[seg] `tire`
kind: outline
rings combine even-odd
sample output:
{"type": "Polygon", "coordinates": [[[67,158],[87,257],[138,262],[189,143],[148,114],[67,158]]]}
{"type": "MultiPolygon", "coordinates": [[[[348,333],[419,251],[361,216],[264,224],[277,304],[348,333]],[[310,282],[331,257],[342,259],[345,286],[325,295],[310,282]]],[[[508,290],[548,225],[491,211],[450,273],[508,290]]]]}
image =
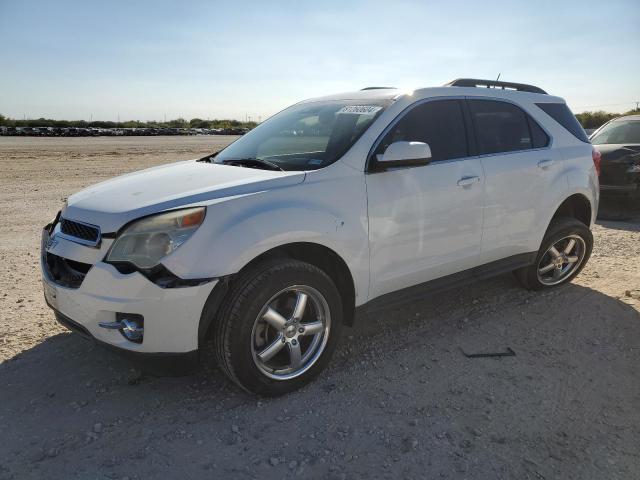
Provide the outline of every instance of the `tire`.
{"type": "Polygon", "coordinates": [[[208,339],[203,346],[202,360],[205,371],[211,372],[215,364],[234,382],[247,392],[268,396],[277,396],[296,390],[308,383],[321,372],[329,361],[338,343],[343,322],[341,297],[334,283],[326,273],[311,264],[287,258],[279,258],[258,265],[238,275],[221,305],[208,339]],[[298,320],[295,314],[297,306],[302,304],[301,297],[306,297],[306,309],[303,305],[298,311],[304,313],[298,320]]]}
{"type": "Polygon", "coordinates": [[[525,288],[532,290],[539,290],[559,286],[571,281],[582,269],[586,264],[591,254],[593,246],[593,235],[587,226],[576,219],[563,217],[552,221],[545,235],[535,261],[532,265],[514,271],[515,276],[525,288]],[[569,248],[573,240],[573,249],[567,253],[563,251],[569,248]],[[563,259],[559,259],[555,254],[565,255],[563,259]],[[555,253],[550,251],[552,246],[557,247],[555,253]],[[555,263],[557,265],[550,270],[544,271],[555,263]],[[560,266],[560,261],[566,259],[570,261],[564,262],[560,266]],[[569,262],[577,257],[576,262],[569,262]],[[566,271],[562,269],[572,267],[566,271]],[[555,274],[559,278],[553,278],[555,274]]]}

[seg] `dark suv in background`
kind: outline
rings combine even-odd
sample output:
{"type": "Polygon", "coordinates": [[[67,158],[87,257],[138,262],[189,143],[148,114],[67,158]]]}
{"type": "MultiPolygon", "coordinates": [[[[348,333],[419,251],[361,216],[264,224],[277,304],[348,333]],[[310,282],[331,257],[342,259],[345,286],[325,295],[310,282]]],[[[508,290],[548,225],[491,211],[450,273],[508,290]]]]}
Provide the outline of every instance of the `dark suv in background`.
{"type": "Polygon", "coordinates": [[[631,115],[616,118],[610,121],[594,132],[590,138],[591,142],[601,153],[601,161],[600,188],[602,196],[630,197],[634,199],[640,199],[640,115],[631,115]]]}

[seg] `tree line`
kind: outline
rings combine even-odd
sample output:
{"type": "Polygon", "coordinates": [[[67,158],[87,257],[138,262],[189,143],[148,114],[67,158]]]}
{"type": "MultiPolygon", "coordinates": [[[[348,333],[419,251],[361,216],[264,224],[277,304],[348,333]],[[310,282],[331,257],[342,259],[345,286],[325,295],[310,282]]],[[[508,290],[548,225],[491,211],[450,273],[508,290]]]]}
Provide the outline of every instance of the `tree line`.
{"type": "Polygon", "coordinates": [[[610,120],[617,117],[625,115],[640,114],[640,109],[634,109],[624,113],[613,113],[602,111],[589,111],[576,114],[576,117],[584,129],[594,129],[598,128],[610,120]]]}
{"type": "Polygon", "coordinates": [[[182,118],[172,120],[164,122],[131,120],[122,122],[104,121],[66,120],[58,120],[41,118],[37,119],[30,119],[22,120],[9,118],[0,114],[0,126],[15,127],[41,127],[82,128],[198,128],[217,129],[244,128],[253,129],[258,123],[251,121],[245,122],[229,119],[223,119],[205,120],[198,118],[194,118],[188,121],[182,118]]]}
{"type": "MultiPolygon", "coordinates": [[[[8,118],[0,114],[0,126],[15,127],[52,127],[101,128],[205,128],[212,129],[245,128],[252,129],[258,124],[252,121],[244,122],[236,120],[224,119],[205,120],[198,118],[194,118],[188,121],[180,118],[164,122],[131,120],[122,122],[73,120],[56,120],[43,118],[22,120],[8,118]]],[[[640,109],[634,109],[623,114],[600,111],[588,111],[577,114],[576,117],[584,129],[596,129],[613,118],[623,115],[640,114],[640,109]]]]}

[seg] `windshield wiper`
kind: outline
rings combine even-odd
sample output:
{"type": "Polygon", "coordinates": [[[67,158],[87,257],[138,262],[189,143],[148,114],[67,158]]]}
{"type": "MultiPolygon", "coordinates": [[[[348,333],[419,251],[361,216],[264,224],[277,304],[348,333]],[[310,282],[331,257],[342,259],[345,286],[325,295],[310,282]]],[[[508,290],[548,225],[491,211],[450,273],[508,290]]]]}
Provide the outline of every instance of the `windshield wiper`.
{"type": "Polygon", "coordinates": [[[217,151],[210,155],[208,155],[204,157],[197,160],[199,162],[204,162],[213,163],[215,157],[218,155],[219,151],[217,151]]]}
{"type": "Polygon", "coordinates": [[[220,163],[225,164],[250,164],[263,166],[268,168],[266,169],[272,170],[285,171],[281,167],[274,163],[267,160],[257,158],[253,158],[249,157],[250,158],[232,159],[224,160],[220,163]]]}

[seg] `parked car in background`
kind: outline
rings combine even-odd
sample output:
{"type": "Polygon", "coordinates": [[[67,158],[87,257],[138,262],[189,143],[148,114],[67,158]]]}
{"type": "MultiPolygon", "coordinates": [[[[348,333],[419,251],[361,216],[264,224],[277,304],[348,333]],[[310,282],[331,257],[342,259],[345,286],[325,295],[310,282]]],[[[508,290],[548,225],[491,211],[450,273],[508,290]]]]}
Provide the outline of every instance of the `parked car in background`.
{"type": "Polygon", "coordinates": [[[213,129],[201,128],[178,128],[156,127],[120,128],[78,127],[3,127],[0,131],[0,135],[13,136],[71,136],[75,137],[96,136],[123,136],[121,135],[133,136],[179,135],[243,135],[250,130],[246,128],[213,129]]]}
{"type": "Polygon", "coordinates": [[[610,121],[594,132],[590,138],[591,142],[601,153],[600,168],[600,189],[603,196],[624,196],[634,198],[640,198],[640,115],[630,115],[616,118],[610,121]]]}
{"type": "Polygon", "coordinates": [[[598,207],[598,183],[592,145],[564,101],[530,85],[462,78],[442,87],[403,92],[390,88],[376,88],[303,101],[283,110],[218,153],[199,159],[155,167],[103,182],[70,196],[54,221],[43,229],[41,261],[45,298],[62,324],[109,346],[148,358],[200,360],[207,370],[217,366],[244,390],[269,395],[281,394],[303,386],[324,369],[337,345],[342,327],[373,311],[420,299],[428,292],[512,271],[527,289],[547,289],[569,282],[580,272],[590,256],[593,240],[590,229],[598,207]]]}

